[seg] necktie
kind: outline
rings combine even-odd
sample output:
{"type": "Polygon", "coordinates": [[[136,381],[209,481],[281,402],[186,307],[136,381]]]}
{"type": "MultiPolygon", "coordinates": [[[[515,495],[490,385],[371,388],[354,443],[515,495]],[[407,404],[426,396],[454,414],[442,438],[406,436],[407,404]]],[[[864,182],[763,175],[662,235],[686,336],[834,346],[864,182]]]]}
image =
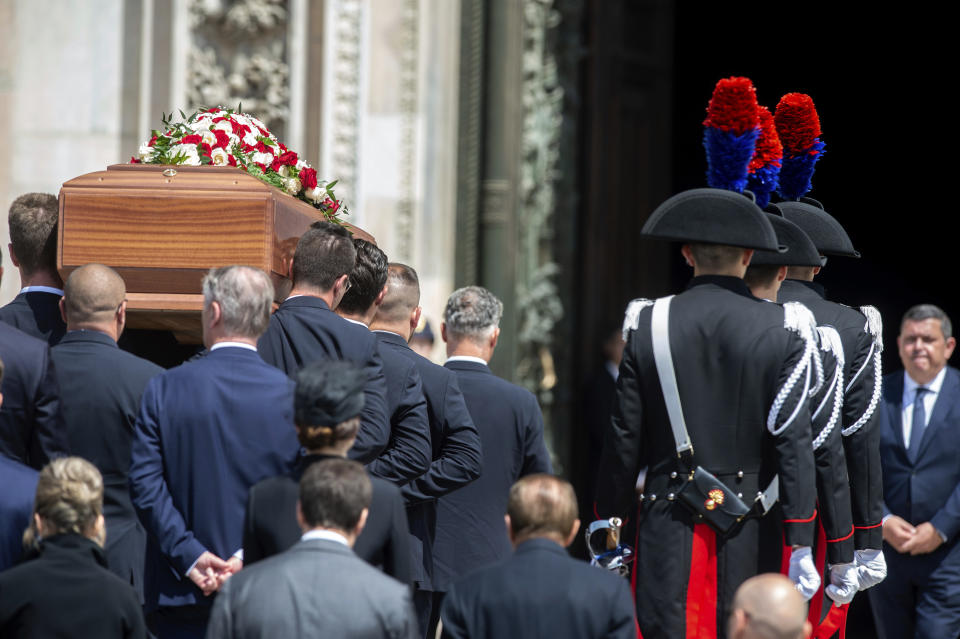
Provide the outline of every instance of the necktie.
{"type": "Polygon", "coordinates": [[[919,450],[926,424],[926,415],[925,406],[923,398],[925,393],[930,392],[929,388],[919,386],[916,391],[915,399],[913,404],[912,425],[908,452],[908,456],[911,462],[915,462],[919,450]]]}

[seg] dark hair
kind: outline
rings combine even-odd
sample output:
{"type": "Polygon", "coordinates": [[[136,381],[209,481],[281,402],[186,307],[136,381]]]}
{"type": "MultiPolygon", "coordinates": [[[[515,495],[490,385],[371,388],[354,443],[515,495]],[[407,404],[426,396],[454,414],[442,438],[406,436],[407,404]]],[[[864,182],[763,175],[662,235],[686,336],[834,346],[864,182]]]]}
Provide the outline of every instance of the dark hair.
{"type": "Polygon", "coordinates": [[[517,481],[510,489],[506,513],[510,516],[512,530],[515,537],[548,536],[558,536],[562,539],[568,536],[577,517],[577,499],[572,485],[564,479],[549,474],[536,474],[526,476],[517,481]]]}
{"type": "Polygon", "coordinates": [[[294,286],[305,285],[324,291],[331,289],[338,278],[352,270],[356,260],[356,252],[349,232],[342,226],[327,222],[314,222],[299,240],[293,260],[292,277],[294,286]]]}
{"type": "Polygon", "coordinates": [[[371,481],[362,465],[356,461],[336,458],[319,461],[311,465],[303,475],[300,482],[299,497],[304,521],[311,527],[331,528],[349,532],[355,528],[364,509],[369,507],[372,495],[371,481]]]}
{"type": "Polygon", "coordinates": [[[351,288],[344,294],[338,308],[348,313],[364,313],[370,308],[383,288],[387,281],[388,269],[388,260],[386,254],[375,245],[367,241],[357,238],[353,242],[356,252],[356,260],[353,268],[349,274],[351,288]]]}
{"type": "Polygon", "coordinates": [[[750,288],[768,286],[774,282],[779,274],[780,265],[770,265],[764,264],[762,265],[748,265],[743,279],[750,288]]]}
{"type": "Polygon", "coordinates": [[[908,321],[923,321],[927,319],[935,319],[941,321],[941,327],[944,339],[949,339],[952,335],[952,324],[947,314],[937,306],[932,304],[920,304],[912,307],[905,313],[901,321],[900,328],[901,334],[904,324],[908,321]]]}
{"type": "Polygon", "coordinates": [[[15,199],[9,209],[8,223],[12,249],[22,269],[28,274],[44,270],[56,272],[56,262],[57,231],[59,212],[58,199],[53,195],[41,193],[27,193],[15,199]]]}
{"type": "Polygon", "coordinates": [[[712,270],[725,269],[737,263],[742,255],[744,249],[737,247],[716,244],[694,243],[690,243],[690,249],[697,264],[701,269],[712,270]]]}

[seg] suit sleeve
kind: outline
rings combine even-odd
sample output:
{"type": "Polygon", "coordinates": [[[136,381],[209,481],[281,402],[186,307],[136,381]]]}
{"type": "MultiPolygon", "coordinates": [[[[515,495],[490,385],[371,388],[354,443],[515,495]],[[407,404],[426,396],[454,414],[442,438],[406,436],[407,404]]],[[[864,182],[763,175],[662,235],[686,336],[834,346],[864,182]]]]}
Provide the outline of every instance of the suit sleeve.
{"type": "Polygon", "coordinates": [[[45,346],[43,350],[41,375],[33,399],[33,411],[34,427],[31,431],[29,450],[30,465],[38,469],[42,468],[51,459],[69,454],[66,429],[61,410],[59,387],[57,382],[54,364],[50,356],[49,349],[45,346]]]}
{"type": "Polygon", "coordinates": [[[405,584],[412,584],[412,574],[410,540],[409,527],[405,507],[402,499],[397,492],[393,501],[393,513],[391,519],[391,526],[388,545],[385,550],[384,567],[384,572],[405,584]]]}
{"type": "Polygon", "coordinates": [[[832,352],[821,350],[825,380],[824,387],[811,401],[812,434],[814,439],[814,455],[819,512],[827,541],[827,559],[830,564],[849,563],[853,561],[854,544],[849,482],[842,440],[840,418],[843,399],[843,369],[832,352]]]}
{"type": "Polygon", "coordinates": [[[768,415],[768,435],[772,437],[779,477],[779,495],[784,517],[784,544],[789,545],[813,546],[815,533],[816,499],[815,466],[811,433],[811,422],[808,395],[813,375],[813,362],[809,360],[808,341],[790,331],[785,350],[786,356],[780,370],[776,386],[777,395],[768,415]],[[806,359],[806,372],[796,377],[796,370],[802,370],[806,359]]]}
{"type": "Polygon", "coordinates": [[[426,400],[424,396],[420,374],[411,363],[408,369],[400,403],[391,419],[390,443],[385,451],[366,467],[372,475],[397,484],[402,484],[423,474],[429,469],[432,457],[429,425],[426,400]]]}
{"type": "Polygon", "coordinates": [[[482,451],[479,434],[467,408],[464,397],[454,374],[448,375],[441,405],[443,412],[441,419],[442,440],[439,444],[439,454],[431,464],[427,473],[401,488],[403,495],[408,504],[426,501],[445,495],[471,482],[481,475],[482,451]]]}
{"type": "Polygon", "coordinates": [[[387,392],[381,357],[377,348],[375,338],[370,334],[371,347],[367,360],[362,364],[368,380],[364,393],[364,407],[361,416],[361,424],[354,444],[348,453],[348,458],[367,464],[375,460],[386,448],[390,439],[390,424],[386,400],[387,392]]]}
{"type": "Polygon", "coordinates": [[[271,315],[267,331],[258,339],[257,349],[262,359],[267,363],[291,375],[296,371],[297,366],[292,357],[287,357],[287,349],[282,338],[283,328],[276,316],[271,315]]]}
{"type": "Polygon", "coordinates": [[[195,561],[206,549],[187,527],[182,515],[175,506],[165,480],[163,453],[158,418],[161,413],[160,398],[162,376],[152,379],[144,393],[135,428],[131,452],[130,485],[132,501],[144,526],[157,541],[161,551],[170,563],[176,576],[183,579],[195,561]]]}
{"type": "Polygon", "coordinates": [[[610,599],[610,626],[608,632],[603,636],[613,639],[635,639],[640,636],[636,618],[636,605],[627,580],[621,578],[617,578],[618,583],[615,591],[610,599]]]}
{"type": "Polygon", "coordinates": [[[617,385],[617,400],[615,404],[610,426],[605,435],[600,467],[603,471],[597,479],[596,512],[599,517],[606,518],[616,515],[624,517],[632,513],[631,504],[636,502],[634,488],[641,465],[641,445],[644,414],[636,354],[639,332],[635,330],[629,334],[620,367],[617,385]]]}
{"type": "Polygon", "coordinates": [[[521,469],[520,476],[538,473],[553,474],[551,459],[544,440],[544,429],[542,413],[538,403],[534,395],[525,393],[528,400],[526,409],[524,413],[524,444],[523,463],[521,469]]]}
{"type": "Polygon", "coordinates": [[[442,602],[440,617],[442,628],[441,639],[471,639],[466,623],[465,613],[463,609],[463,604],[455,585],[449,589],[442,602]]]}
{"type": "Polygon", "coordinates": [[[244,566],[248,566],[264,558],[266,554],[258,537],[256,523],[256,499],[257,491],[253,488],[249,491],[245,514],[242,545],[244,566]]]}
{"type": "Polygon", "coordinates": [[[852,378],[847,384],[844,401],[843,420],[843,442],[850,479],[852,512],[855,531],[854,542],[857,549],[882,549],[882,525],[883,509],[881,464],[879,448],[880,430],[877,426],[878,420],[875,397],[882,380],[879,359],[871,334],[862,330],[858,336],[855,356],[850,367],[852,378]]]}

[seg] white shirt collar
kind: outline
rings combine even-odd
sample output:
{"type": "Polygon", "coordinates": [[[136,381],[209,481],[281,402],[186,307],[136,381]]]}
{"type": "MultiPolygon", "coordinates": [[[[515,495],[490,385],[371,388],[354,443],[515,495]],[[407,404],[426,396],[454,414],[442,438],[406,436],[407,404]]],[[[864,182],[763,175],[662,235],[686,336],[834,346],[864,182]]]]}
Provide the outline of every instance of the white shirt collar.
{"type": "Polygon", "coordinates": [[[43,292],[58,295],[62,297],[64,293],[62,289],[52,287],[44,286],[27,286],[20,289],[21,294],[33,292],[43,292]]]}
{"type": "Polygon", "coordinates": [[[363,327],[368,329],[369,331],[369,327],[364,323],[360,321],[346,317],[345,317],[341,315],[340,317],[345,320],[354,324],[356,324],[363,327]]]}
{"type": "Polygon", "coordinates": [[[487,362],[481,358],[472,356],[463,356],[465,355],[458,356],[454,355],[447,358],[446,362],[462,361],[482,364],[486,366],[487,362]]]}
{"type": "MultiPolygon", "coordinates": [[[[907,371],[904,371],[904,403],[912,402],[916,394],[916,390],[920,385],[911,378],[907,371]]],[[[946,373],[946,367],[944,367],[930,383],[924,386],[934,395],[938,395],[944,381],[946,373]]]]}
{"type": "Polygon", "coordinates": [[[223,341],[217,343],[210,347],[210,352],[217,350],[221,348],[230,347],[236,347],[246,349],[252,351],[257,352],[257,348],[254,346],[246,343],[233,341],[223,341]]]}
{"type": "Polygon", "coordinates": [[[307,541],[319,539],[337,542],[349,547],[348,540],[341,534],[328,530],[318,530],[314,529],[306,532],[301,536],[301,541],[307,541]]]}

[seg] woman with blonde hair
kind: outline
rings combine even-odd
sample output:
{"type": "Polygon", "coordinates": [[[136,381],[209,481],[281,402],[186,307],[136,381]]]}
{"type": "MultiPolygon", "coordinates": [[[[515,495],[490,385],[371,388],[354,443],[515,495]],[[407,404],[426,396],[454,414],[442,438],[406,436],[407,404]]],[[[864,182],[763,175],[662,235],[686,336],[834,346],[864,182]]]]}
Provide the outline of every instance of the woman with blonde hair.
{"type": "Polygon", "coordinates": [[[99,472],[90,462],[78,457],[66,457],[51,461],[39,474],[32,522],[24,535],[24,543],[33,558],[0,574],[0,637],[90,637],[145,638],[146,634],[142,611],[134,589],[107,570],[104,552],[105,526],[102,512],[103,482],[99,472]]]}

